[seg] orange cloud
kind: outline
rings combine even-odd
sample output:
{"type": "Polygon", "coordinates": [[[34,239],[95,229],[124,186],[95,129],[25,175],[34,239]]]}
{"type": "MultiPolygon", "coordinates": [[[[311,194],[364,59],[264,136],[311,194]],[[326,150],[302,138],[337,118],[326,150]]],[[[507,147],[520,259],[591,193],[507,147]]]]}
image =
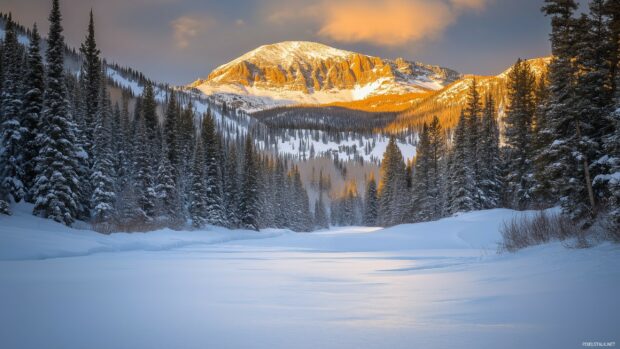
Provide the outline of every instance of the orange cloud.
{"type": "Polygon", "coordinates": [[[299,2],[293,2],[290,7],[283,6],[269,15],[268,20],[274,23],[281,23],[289,21],[302,19],[315,23],[318,27],[316,34],[336,41],[349,43],[360,42],[366,42],[383,46],[396,46],[410,42],[433,39],[441,35],[446,28],[455,22],[459,15],[468,10],[483,10],[489,0],[335,0],[329,1],[325,0],[316,4],[305,6],[300,6],[299,2]]]}
{"type": "Polygon", "coordinates": [[[448,6],[441,2],[394,0],[375,2],[371,1],[365,2],[347,2],[330,4],[326,6],[325,21],[318,32],[319,35],[341,42],[368,42],[390,46],[403,44],[409,41],[416,41],[429,36],[435,36],[444,28],[447,22],[453,22],[448,6]]]}

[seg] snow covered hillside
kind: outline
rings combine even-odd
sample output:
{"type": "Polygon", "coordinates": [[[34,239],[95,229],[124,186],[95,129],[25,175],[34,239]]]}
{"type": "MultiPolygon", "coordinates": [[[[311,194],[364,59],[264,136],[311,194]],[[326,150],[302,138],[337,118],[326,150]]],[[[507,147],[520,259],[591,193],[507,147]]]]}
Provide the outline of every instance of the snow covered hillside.
{"type": "MultiPolygon", "coordinates": [[[[444,127],[451,129],[455,127],[462,108],[467,104],[467,95],[473,79],[475,79],[479,90],[491,95],[496,102],[500,127],[503,127],[503,120],[508,99],[508,90],[507,86],[509,73],[514,69],[512,65],[497,75],[491,76],[465,75],[460,79],[437,91],[429,93],[417,100],[411,108],[400,113],[397,120],[390,126],[397,129],[409,126],[421,125],[425,122],[429,122],[434,116],[438,116],[444,127]]],[[[527,62],[536,79],[548,72],[548,66],[551,61],[551,56],[528,59],[527,62]]]]}
{"type": "MultiPolygon", "coordinates": [[[[389,141],[389,137],[381,135],[369,137],[362,135],[355,137],[348,135],[336,141],[332,140],[323,140],[323,131],[300,130],[299,134],[287,135],[281,136],[275,145],[270,145],[272,150],[277,150],[278,153],[292,156],[296,158],[306,159],[315,156],[321,156],[328,155],[341,160],[353,161],[357,159],[362,159],[365,161],[377,163],[381,161],[385,152],[389,141]],[[319,137],[311,137],[315,133],[319,133],[319,137]],[[304,137],[304,131],[309,135],[304,137]]],[[[397,144],[403,155],[405,161],[415,158],[416,146],[412,145],[415,137],[411,136],[404,141],[398,141],[397,144]]],[[[266,145],[264,142],[259,142],[260,147],[265,149],[266,145]]]]}
{"type": "Polygon", "coordinates": [[[12,348],[300,348],[448,348],[457,343],[464,348],[578,348],[585,341],[615,341],[620,315],[617,290],[620,285],[620,252],[617,246],[605,245],[583,250],[571,250],[557,244],[535,247],[510,255],[495,255],[501,221],[516,215],[514,211],[500,209],[470,213],[434,222],[396,226],[390,229],[349,227],[304,234],[272,230],[259,232],[233,231],[211,227],[204,231],[180,232],[165,230],[144,234],[115,234],[106,236],[83,230],[73,230],[49,221],[28,216],[28,206],[17,206],[13,217],[0,216],[0,332],[3,347],[12,348]]]}

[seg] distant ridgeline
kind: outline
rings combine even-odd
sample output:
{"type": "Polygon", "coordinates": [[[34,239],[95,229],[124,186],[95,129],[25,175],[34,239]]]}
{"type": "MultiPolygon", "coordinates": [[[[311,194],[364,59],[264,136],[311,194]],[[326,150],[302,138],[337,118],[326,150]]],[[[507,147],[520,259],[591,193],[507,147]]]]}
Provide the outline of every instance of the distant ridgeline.
{"type": "Polygon", "coordinates": [[[251,113],[252,116],[273,128],[300,129],[321,130],[329,132],[342,132],[375,133],[379,132],[396,119],[396,113],[390,112],[371,112],[340,107],[295,106],[297,107],[284,106],[251,113]]]}

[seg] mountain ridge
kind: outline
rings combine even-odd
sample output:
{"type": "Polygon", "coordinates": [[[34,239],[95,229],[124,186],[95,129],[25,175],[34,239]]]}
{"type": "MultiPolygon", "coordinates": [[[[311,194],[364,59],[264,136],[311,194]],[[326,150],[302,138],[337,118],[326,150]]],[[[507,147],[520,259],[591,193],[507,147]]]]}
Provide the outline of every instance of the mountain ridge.
{"type": "MultiPolygon", "coordinates": [[[[432,92],[414,101],[411,107],[401,111],[396,119],[389,128],[395,131],[409,127],[418,127],[426,122],[430,122],[434,116],[438,116],[445,128],[451,128],[455,126],[462,108],[466,102],[466,96],[472,79],[476,79],[479,92],[484,95],[488,93],[494,98],[500,119],[504,117],[504,112],[507,102],[507,89],[508,75],[512,69],[512,65],[497,75],[484,76],[471,74],[465,75],[460,79],[437,91],[432,92]]],[[[537,80],[547,71],[551,56],[525,59],[537,80]]]]}
{"type": "Polygon", "coordinates": [[[240,105],[241,109],[258,110],[283,105],[306,104],[321,104],[356,101],[371,97],[386,95],[418,93],[439,90],[462,77],[461,74],[451,69],[410,61],[400,58],[393,60],[338,49],[319,43],[303,41],[285,41],[278,43],[261,46],[213,70],[206,78],[197,80],[188,86],[199,90],[208,95],[215,95],[225,99],[235,94],[240,105]]]}

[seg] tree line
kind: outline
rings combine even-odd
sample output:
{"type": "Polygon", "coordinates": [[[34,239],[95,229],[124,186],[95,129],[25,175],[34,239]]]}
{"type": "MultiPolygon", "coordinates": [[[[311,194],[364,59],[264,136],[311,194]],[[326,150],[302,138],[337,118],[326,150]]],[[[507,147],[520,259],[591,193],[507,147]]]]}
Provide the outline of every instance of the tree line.
{"type": "Polygon", "coordinates": [[[25,201],[33,204],[33,214],[69,225],[78,220],[88,221],[101,231],[149,230],[159,227],[182,227],[188,224],[198,227],[208,224],[251,229],[275,227],[306,231],[315,226],[306,194],[297,167],[276,155],[269,155],[257,149],[251,133],[226,138],[218,131],[216,115],[209,110],[203,114],[197,113],[190,99],[184,106],[175,90],[159,90],[148,80],[144,79],[143,94],[135,98],[133,110],[128,106],[131,92],[123,93],[121,100],[113,103],[109,89],[116,85],[107,79],[106,66],[96,45],[94,19],[91,11],[86,36],[80,48],[81,64],[79,74],[68,73],[65,67],[65,47],[58,0],[53,0],[44,62],[41,52],[40,39],[36,24],[28,35],[28,48],[19,42],[17,26],[9,14],[5,21],[5,37],[0,46],[0,129],[2,133],[0,159],[0,210],[9,215],[11,203],[25,201]],[[163,118],[158,115],[158,108],[163,108],[163,118]]]}
{"type": "Polygon", "coordinates": [[[577,4],[572,0],[546,0],[542,11],[551,18],[551,42],[553,58],[546,73],[537,78],[526,61],[518,60],[507,75],[507,103],[500,117],[492,91],[482,91],[473,78],[455,130],[446,133],[437,117],[422,126],[417,137],[416,160],[406,163],[393,137],[382,159],[379,181],[369,177],[362,199],[354,182],[329,204],[324,197],[323,181],[319,182],[319,195],[312,209],[297,166],[286,158],[257,148],[254,138],[267,131],[261,129],[225,134],[231,125],[220,125],[215,112],[197,113],[191,101],[179,90],[158,88],[146,79],[142,95],[136,97],[132,111],[127,97],[113,104],[105,67],[96,44],[92,12],[85,41],[80,48],[81,68],[78,75],[65,72],[65,49],[58,0],[53,0],[44,62],[40,52],[40,38],[35,26],[29,34],[29,47],[20,44],[15,24],[9,16],[5,22],[5,37],[0,48],[0,128],[1,132],[0,173],[0,210],[8,214],[10,202],[33,202],[33,214],[70,225],[79,218],[109,230],[151,229],[155,227],[210,224],[255,229],[267,227],[289,228],[300,231],[348,224],[387,225],[432,220],[461,212],[499,207],[534,209],[560,205],[564,213],[585,229],[600,221],[618,232],[620,225],[620,7],[614,0],[592,0],[589,12],[576,16],[577,4]],[[164,108],[163,117],[158,116],[158,108],[164,108]]]}
{"type": "Polygon", "coordinates": [[[551,42],[553,57],[547,72],[537,79],[526,61],[518,60],[508,74],[507,99],[501,135],[492,93],[482,97],[474,79],[470,86],[466,102],[451,138],[446,138],[437,118],[424,125],[419,137],[416,157],[414,163],[406,164],[394,140],[390,141],[381,165],[381,182],[377,185],[373,179],[367,182],[364,223],[390,225],[435,219],[461,212],[499,207],[519,209],[537,209],[560,205],[564,214],[585,229],[600,221],[611,231],[620,231],[620,4],[613,0],[592,0],[588,12],[575,17],[578,6],[574,0],[546,0],[542,11],[551,18],[551,42]]]}

